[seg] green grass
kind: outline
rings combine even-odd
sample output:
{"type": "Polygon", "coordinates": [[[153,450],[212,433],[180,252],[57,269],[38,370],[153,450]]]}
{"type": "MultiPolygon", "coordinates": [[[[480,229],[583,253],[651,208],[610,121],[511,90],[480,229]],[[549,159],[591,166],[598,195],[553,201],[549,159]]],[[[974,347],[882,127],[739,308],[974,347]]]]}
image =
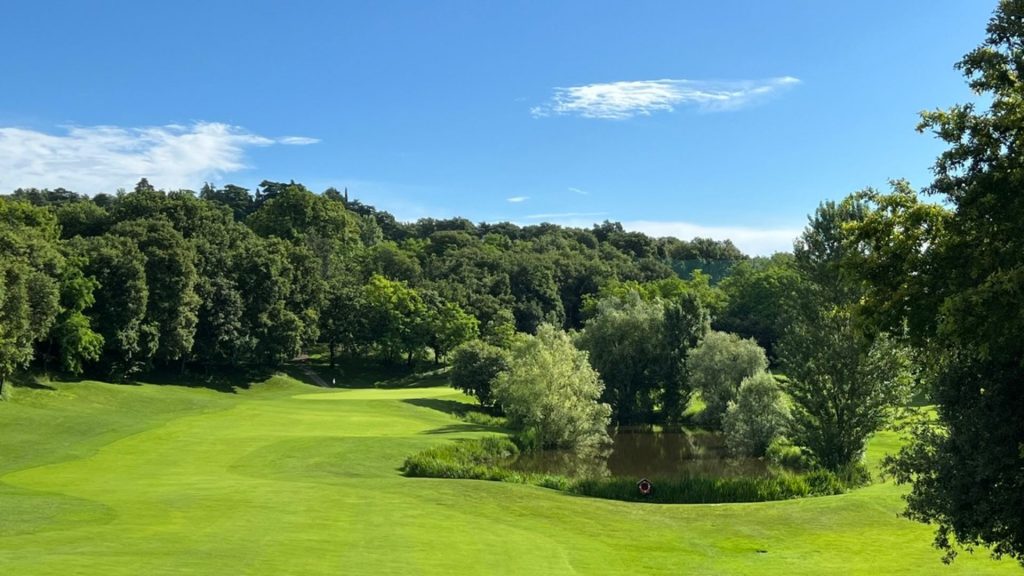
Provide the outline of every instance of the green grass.
{"type": "MultiPolygon", "coordinates": [[[[962,556],[948,568],[930,546],[931,529],[897,517],[901,489],[882,482],[844,495],[752,504],[708,505],[633,504],[574,496],[534,486],[482,481],[404,478],[398,470],[406,456],[436,444],[493,433],[493,426],[456,419],[454,407],[465,398],[445,388],[402,386],[396,388],[320,389],[281,375],[235,393],[194,386],[105,384],[97,382],[55,383],[52,389],[16,388],[11,402],[0,402],[0,574],[95,574],[100,575],[219,574],[872,574],[1021,574],[1016,563],[992,561],[983,553],[962,556]]],[[[895,439],[882,435],[868,459],[876,463],[880,445],[891,449],[895,439]]]]}

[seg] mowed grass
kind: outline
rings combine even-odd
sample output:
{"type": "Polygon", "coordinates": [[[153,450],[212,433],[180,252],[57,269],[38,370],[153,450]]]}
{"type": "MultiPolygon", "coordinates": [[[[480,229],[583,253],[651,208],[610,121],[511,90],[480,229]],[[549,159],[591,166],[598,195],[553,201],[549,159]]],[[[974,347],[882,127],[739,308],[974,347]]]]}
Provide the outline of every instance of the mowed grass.
{"type": "MultiPolygon", "coordinates": [[[[952,566],[943,566],[931,544],[931,529],[897,517],[900,488],[882,483],[841,496],[752,504],[718,505],[648,505],[588,499],[536,487],[495,482],[403,478],[397,470],[406,456],[440,442],[492,432],[485,427],[457,420],[444,411],[466,397],[445,388],[429,387],[329,390],[306,385],[290,377],[277,376],[236,393],[177,385],[116,385],[93,382],[53,384],[53,390],[18,388],[12,402],[0,402],[0,575],[295,574],[788,574],[1021,574],[1016,563],[991,561],[985,553],[961,556],[952,566]]],[[[876,445],[891,449],[895,438],[883,434],[876,445]]]]}

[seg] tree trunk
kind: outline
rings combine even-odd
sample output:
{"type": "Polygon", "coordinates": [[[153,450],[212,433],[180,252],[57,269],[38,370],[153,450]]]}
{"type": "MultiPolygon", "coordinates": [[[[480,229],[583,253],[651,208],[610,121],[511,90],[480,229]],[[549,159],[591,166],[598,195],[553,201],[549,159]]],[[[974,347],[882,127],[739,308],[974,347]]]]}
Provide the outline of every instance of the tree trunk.
{"type": "Polygon", "coordinates": [[[0,374],[0,400],[5,400],[7,391],[6,386],[6,378],[0,374]]]}
{"type": "Polygon", "coordinates": [[[330,367],[333,369],[335,366],[335,352],[336,344],[332,340],[329,344],[330,362],[330,367]]]}

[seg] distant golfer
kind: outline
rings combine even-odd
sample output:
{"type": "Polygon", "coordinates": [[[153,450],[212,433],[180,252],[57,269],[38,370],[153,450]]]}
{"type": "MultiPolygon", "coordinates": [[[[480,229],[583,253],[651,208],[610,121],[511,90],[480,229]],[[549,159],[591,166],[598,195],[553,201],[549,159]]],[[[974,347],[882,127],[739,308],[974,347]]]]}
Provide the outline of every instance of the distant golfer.
{"type": "Polygon", "coordinates": [[[332,387],[335,387],[336,385],[336,378],[332,377],[332,384],[331,382],[332,387]]]}

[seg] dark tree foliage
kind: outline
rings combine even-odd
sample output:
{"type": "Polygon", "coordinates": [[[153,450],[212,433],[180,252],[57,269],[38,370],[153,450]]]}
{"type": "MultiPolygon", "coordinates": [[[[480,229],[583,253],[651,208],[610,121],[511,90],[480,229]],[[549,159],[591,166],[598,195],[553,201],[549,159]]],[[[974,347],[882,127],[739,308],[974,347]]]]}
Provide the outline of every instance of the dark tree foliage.
{"type": "Polygon", "coordinates": [[[730,276],[718,285],[725,295],[726,307],[715,319],[715,329],[755,339],[773,362],[777,358],[776,348],[785,331],[798,316],[807,314],[807,305],[811,302],[811,285],[796,267],[793,257],[788,254],[777,254],[770,259],[760,259],[741,262],[734,267],[730,276]]]}
{"type": "Polygon", "coordinates": [[[77,203],[87,200],[89,197],[61,188],[57,188],[52,190],[31,188],[26,189],[18,188],[11,194],[11,198],[15,200],[23,200],[37,206],[56,206],[77,203]]]}
{"type": "Polygon", "coordinates": [[[476,397],[482,406],[493,407],[494,403],[491,391],[491,386],[496,377],[502,372],[508,369],[510,354],[507,350],[475,339],[456,348],[452,356],[452,367],[449,373],[450,382],[453,387],[476,397]]]}
{"type": "Polygon", "coordinates": [[[55,277],[60,273],[63,263],[57,248],[58,228],[55,217],[46,210],[24,201],[0,199],[0,396],[5,395],[5,382],[14,371],[27,365],[33,359],[34,345],[47,335],[59,311],[59,288],[55,277]]]}
{"type": "Polygon", "coordinates": [[[865,307],[878,311],[868,319],[883,325],[905,324],[935,372],[932,398],[937,406],[937,419],[918,426],[912,443],[888,464],[897,480],[912,483],[906,514],[913,519],[938,524],[936,543],[951,559],[958,547],[989,546],[996,555],[1009,555],[1024,562],[1024,337],[1024,154],[1024,0],[1003,0],[989,23],[986,40],[958,63],[972,89],[989,103],[987,108],[966,104],[924,113],[919,130],[929,130],[949,145],[933,166],[936,177],[928,192],[942,196],[950,208],[949,213],[918,201],[907,186],[897,186],[892,195],[868,197],[878,205],[878,217],[857,228],[856,241],[871,248],[864,259],[874,288],[865,307]]]}
{"type": "Polygon", "coordinates": [[[147,219],[122,222],[112,229],[112,234],[130,238],[140,250],[144,258],[148,295],[143,325],[147,330],[156,332],[155,341],[145,346],[154,348],[153,360],[170,361],[186,358],[193,346],[200,300],[195,291],[197,277],[194,261],[194,250],[168,221],[163,219],[147,219]]]}
{"type": "Polygon", "coordinates": [[[693,391],[689,376],[688,363],[689,354],[707,334],[710,330],[711,321],[709,312],[695,292],[686,292],[667,302],[664,311],[664,336],[666,340],[665,346],[668,356],[666,363],[667,372],[664,376],[664,389],[662,395],[662,406],[663,420],[672,424],[677,424],[681,421],[693,391]]]}
{"type": "Polygon", "coordinates": [[[619,424],[639,424],[652,422],[664,385],[664,377],[670,373],[668,365],[673,359],[666,347],[664,312],[661,302],[644,302],[635,291],[621,299],[612,297],[599,301],[597,314],[588,323],[577,339],[577,346],[588,352],[591,365],[600,375],[605,384],[601,400],[611,405],[613,421],[619,424]]]}
{"type": "MultiPolygon", "coordinates": [[[[4,201],[23,222],[6,230],[2,332],[11,335],[5,375],[35,358],[72,373],[87,372],[125,378],[149,368],[183,367],[189,363],[277,365],[292,359],[314,343],[324,343],[331,352],[409,361],[419,358],[441,360],[461,342],[478,336],[498,346],[509,346],[517,330],[531,333],[544,322],[574,330],[584,326],[587,301],[612,285],[648,286],[645,293],[674,303],[683,292],[671,267],[685,246],[686,257],[711,261],[734,250],[728,242],[656,240],[608,221],[587,231],[546,224],[523,227],[508,223],[477,225],[463,218],[423,219],[409,224],[333,188],[318,196],[298,183],[263,181],[253,194],[241,186],[205,184],[198,194],[188,190],[159,190],[143,179],[130,191],[90,198],[64,190],[19,190],[4,201]]],[[[693,327],[680,308],[678,321],[671,321],[668,303],[660,323],[679,328],[660,371],[652,399],[679,413],[688,396],[682,364],[686,345],[708,310],[719,310],[723,300],[704,282],[693,327]]]]}
{"type": "Polygon", "coordinates": [[[235,220],[242,220],[250,214],[254,209],[255,205],[255,201],[249,193],[248,189],[229,184],[220,190],[215,188],[207,182],[200,191],[200,198],[207,201],[225,206],[230,209],[235,220]]]}
{"type": "Polygon", "coordinates": [[[149,295],[145,269],[146,259],[134,241],[128,237],[109,235],[79,240],[76,249],[87,257],[83,270],[88,277],[95,279],[98,285],[94,291],[95,301],[90,313],[98,332],[103,338],[102,368],[115,376],[124,376],[139,370],[152,355],[155,350],[145,348],[147,342],[143,336],[144,322],[149,295]]]}

